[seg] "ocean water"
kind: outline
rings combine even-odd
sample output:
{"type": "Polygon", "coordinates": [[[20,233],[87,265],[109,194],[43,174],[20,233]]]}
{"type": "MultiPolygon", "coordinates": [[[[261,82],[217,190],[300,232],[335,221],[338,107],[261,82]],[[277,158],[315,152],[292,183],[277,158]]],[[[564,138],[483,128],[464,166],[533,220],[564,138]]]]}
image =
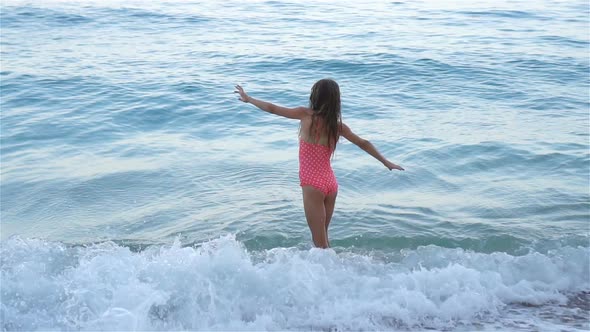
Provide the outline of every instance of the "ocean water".
{"type": "Polygon", "coordinates": [[[292,330],[337,331],[431,330],[446,331],[590,331],[590,7],[587,1],[374,1],[370,2],[238,1],[154,1],[2,0],[0,15],[0,105],[1,171],[0,325],[3,331],[292,330]],[[341,139],[332,164],[341,187],[330,229],[331,250],[312,249],[298,185],[297,121],[275,117],[237,100],[232,87],[238,82],[254,97],[293,107],[306,105],[313,82],[328,76],[341,86],[343,120],[359,135],[370,140],[387,157],[407,170],[393,173],[352,144],[341,139]]]}

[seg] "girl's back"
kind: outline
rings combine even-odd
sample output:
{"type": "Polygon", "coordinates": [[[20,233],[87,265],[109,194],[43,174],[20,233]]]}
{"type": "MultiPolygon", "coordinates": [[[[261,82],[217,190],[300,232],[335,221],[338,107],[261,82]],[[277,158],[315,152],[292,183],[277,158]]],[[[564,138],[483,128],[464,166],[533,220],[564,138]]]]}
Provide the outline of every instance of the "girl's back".
{"type": "Polygon", "coordinates": [[[329,146],[329,141],[327,131],[325,128],[324,121],[319,117],[313,118],[313,112],[310,108],[305,108],[304,111],[305,115],[300,119],[300,125],[299,138],[304,141],[309,143],[322,145],[329,146]],[[312,128],[312,123],[314,128],[312,128]]]}

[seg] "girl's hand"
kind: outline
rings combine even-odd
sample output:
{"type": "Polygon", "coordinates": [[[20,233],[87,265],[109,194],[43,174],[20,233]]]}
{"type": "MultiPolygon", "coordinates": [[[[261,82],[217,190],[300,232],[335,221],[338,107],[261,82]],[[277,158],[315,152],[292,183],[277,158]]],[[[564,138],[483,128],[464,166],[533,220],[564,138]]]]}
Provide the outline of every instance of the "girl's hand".
{"type": "Polygon", "coordinates": [[[402,171],[404,170],[404,168],[389,161],[385,161],[387,162],[383,164],[390,170],[390,171],[394,169],[402,171]]]}
{"type": "Polygon", "coordinates": [[[236,85],[235,87],[237,90],[233,92],[235,93],[239,93],[239,100],[244,102],[247,103],[249,102],[249,98],[250,98],[244,90],[240,85],[236,85]]]}

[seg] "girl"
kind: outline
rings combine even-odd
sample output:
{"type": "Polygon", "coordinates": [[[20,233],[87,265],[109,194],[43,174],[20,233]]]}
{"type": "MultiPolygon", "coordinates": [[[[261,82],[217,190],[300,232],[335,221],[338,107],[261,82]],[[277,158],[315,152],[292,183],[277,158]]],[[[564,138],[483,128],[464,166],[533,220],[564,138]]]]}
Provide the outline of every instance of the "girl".
{"type": "Polygon", "coordinates": [[[385,159],[370,142],[357,136],[348,126],[341,121],[341,106],[339,85],[332,79],[322,79],[315,83],[311,90],[308,107],[287,108],[250,97],[240,85],[236,85],[235,93],[239,93],[239,100],[250,103],[264,111],[292,119],[300,119],[299,146],[299,176],[303,194],[303,201],[305,214],[315,247],[325,248],[329,247],[328,228],[333,213],[338,187],[330,162],[340,136],[344,137],[384,164],[390,170],[394,169],[401,170],[405,169],[385,159]]]}

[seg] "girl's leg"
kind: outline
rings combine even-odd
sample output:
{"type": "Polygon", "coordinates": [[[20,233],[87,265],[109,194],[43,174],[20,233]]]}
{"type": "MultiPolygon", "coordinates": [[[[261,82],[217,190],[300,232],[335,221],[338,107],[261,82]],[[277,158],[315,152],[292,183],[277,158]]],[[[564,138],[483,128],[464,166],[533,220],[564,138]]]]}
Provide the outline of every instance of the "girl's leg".
{"type": "MultiPolygon", "coordinates": [[[[335,205],[336,198],[337,196],[337,192],[334,192],[327,195],[324,200],[325,212],[326,218],[325,223],[326,235],[327,240],[328,238],[328,229],[333,213],[335,205]]],[[[328,246],[330,246],[329,243],[329,239],[328,242],[328,246]]]]}
{"type": "Polygon", "coordinates": [[[307,221],[312,234],[312,238],[315,246],[321,248],[328,248],[328,243],[325,223],[326,217],[326,212],[324,204],[324,194],[320,191],[310,186],[302,186],[304,209],[307,221]]]}

